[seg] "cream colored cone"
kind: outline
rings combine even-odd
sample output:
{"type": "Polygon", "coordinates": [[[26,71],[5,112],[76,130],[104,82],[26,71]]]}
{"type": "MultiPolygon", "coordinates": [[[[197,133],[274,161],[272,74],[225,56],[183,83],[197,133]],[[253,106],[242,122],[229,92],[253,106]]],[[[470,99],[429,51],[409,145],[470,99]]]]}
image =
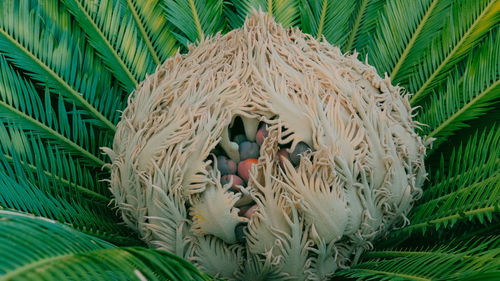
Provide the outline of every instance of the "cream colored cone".
{"type": "Polygon", "coordinates": [[[139,233],[151,247],[169,251],[190,260],[207,273],[231,280],[321,280],[340,267],[350,266],[377,236],[409,222],[405,216],[422,191],[420,187],[426,176],[423,161],[426,148],[415,131],[416,124],[412,119],[412,110],[402,88],[391,85],[389,78],[381,79],[373,67],[359,61],[356,54],[344,56],[338,48],[293,29],[284,29],[263,12],[254,12],[242,28],[204,40],[190,47],[188,54],[171,57],[140,85],[133,94],[119,124],[112,149],[106,149],[112,161],[111,190],[124,221],[139,233]],[[238,145],[229,140],[228,127],[237,115],[242,118],[248,138],[253,140],[260,120],[268,123],[269,136],[264,140],[258,164],[253,166],[248,186],[240,193],[229,192],[229,185],[221,186],[219,173],[208,154],[219,143],[228,156],[239,162],[238,145]],[[295,167],[285,159],[281,169],[276,155],[280,144],[291,143],[291,151],[300,140],[312,148],[312,152],[301,159],[300,165],[295,167]],[[250,219],[239,216],[235,204],[242,196],[253,200],[259,207],[250,219]],[[234,228],[241,223],[248,223],[245,243],[237,243],[234,228]]]}

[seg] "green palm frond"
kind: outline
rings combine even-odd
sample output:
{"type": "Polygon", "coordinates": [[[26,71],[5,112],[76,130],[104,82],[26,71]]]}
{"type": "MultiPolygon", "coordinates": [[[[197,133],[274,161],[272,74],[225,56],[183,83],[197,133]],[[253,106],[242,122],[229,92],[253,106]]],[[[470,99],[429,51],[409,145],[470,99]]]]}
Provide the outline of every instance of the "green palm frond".
{"type": "Polygon", "coordinates": [[[0,119],[2,126],[0,126],[0,164],[2,168],[0,193],[2,197],[1,206],[17,209],[70,223],[77,228],[108,239],[119,239],[115,241],[131,241],[124,226],[117,226],[119,220],[108,207],[110,195],[105,183],[99,181],[108,174],[100,170],[105,161],[96,156],[98,146],[111,141],[110,133],[100,130],[86,130],[91,124],[87,124],[82,115],[73,105],[72,111],[67,111],[61,97],[55,99],[46,91],[42,96],[36,91],[36,87],[13,69],[0,54],[0,66],[2,70],[0,77],[0,119]],[[56,103],[56,107],[52,108],[52,102],[56,103]]]}
{"type": "Polygon", "coordinates": [[[499,24],[500,8],[500,2],[495,0],[465,0],[453,2],[451,9],[444,26],[439,35],[432,40],[431,46],[422,53],[414,53],[413,56],[423,57],[418,62],[411,66],[406,66],[406,73],[401,72],[401,74],[396,81],[400,81],[407,86],[410,92],[415,93],[411,99],[411,103],[414,104],[431,92],[432,88],[437,85],[445,79],[448,72],[468,53],[478,44],[486,33],[499,24]]]}
{"type": "Polygon", "coordinates": [[[500,178],[498,174],[483,181],[462,187],[458,190],[429,201],[420,204],[413,209],[411,217],[412,224],[402,231],[410,232],[414,230],[420,230],[425,231],[427,227],[433,227],[437,229],[441,227],[451,227],[458,221],[464,219],[476,219],[483,223],[491,223],[493,214],[500,208],[500,178]]]}
{"type": "Polygon", "coordinates": [[[75,108],[70,112],[67,111],[61,97],[57,98],[57,111],[52,107],[50,94],[46,91],[43,102],[33,84],[23,78],[16,72],[12,68],[0,54],[0,66],[2,70],[2,75],[0,75],[0,117],[16,124],[24,130],[35,131],[38,135],[47,139],[61,147],[63,147],[73,155],[86,159],[88,164],[100,167],[105,164],[103,160],[95,156],[97,152],[91,144],[96,139],[91,139],[87,126],[80,113],[75,108]],[[71,125],[69,120],[72,120],[71,125]]]}
{"type": "MultiPolygon", "coordinates": [[[[0,206],[26,212],[67,223],[79,230],[107,240],[113,241],[119,243],[132,244],[138,244],[137,239],[131,236],[127,228],[123,225],[119,224],[119,220],[113,213],[106,203],[96,199],[95,195],[88,199],[85,199],[79,190],[71,189],[65,190],[54,181],[49,179],[47,175],[40,169],[33,172],[31,167],[24,162],[22,163],[15,154],[12,159],[6,159],[0,153],[0,206]],[[34,182],[43,183],[43,188],[38,187],[34,182]]],[[[15,140],[22,141],[22,137],[15,140]]]]}
{"type": "Polygon", "coordinates": [[[429,187],[427,187],[423,195],[422,200],[424,201],[438,197],[460,189],[459,188],[497,176],[500,169],[500,126],[492,126],[469,137],[469,139],[465,144],[457,145],[450,154],[441,154],[441,160],[440,167],[431,175],[429,187]]]}
{"type": "Polygon", "coordinates": [[[366,55],[367,43],[369,42],[376,27],[382,10],[386,1],[382,0],[363,0],[355,2],[357,5],[354,9],[350,22],[350,30],[348,39],[343,49],[346,52],[351,52],[355,50],[364,56],[366,55]]]}
{"type": "Polygon", "coordinates": [[[398,75],[400,70],[412,65],[418,57],[416,54],[422,53],[432,39],[442,27],[443,19],[448,15],[448,11],[452,1],[448,0],[441,1],[435,0],[426,0],[424,1],[389,1],[381,12],[377,22],[377,27],[374,31],[367,50],[368,54],[369,62],[375,66],[382,75],[386,71],[389,77],[394,80],[398,75]]]}
{"type": "MultiPolygon", "coordinates": [[[[73,67],[77,73],[83,74],[74,81],[76,85],[86,85],[88,89],[80,94],[86,98],[96,109],[109,119],[112,124],[116,124],[120,116],[119,111],[124,108],[126,100],[126,95],[129,90],[120,85],[116,80],[114,74],[110,73],[103,62],[89,42],[85,38],[85,34],[78,24],[74,24],[74,20],[64,4],[57,0],[30,0],[45,23],[44,28],[52,33],[59,38],[64,37],[68,37],[75,49],[72,51],[75,56],[69,57],[67,63],[72,65],[77,64],[73,67]]],[[[41,44],[46,44],[46,42],[41,42],[41,44]]],[[[113,133],[116,129],[112,128],[113,133]]]]}
{"type": "Polygon", "coordinates": [[[52,27],[44,24],[39,13],[39,7],[31,7],[27,1],[15,1],[5,0],[0,19],[0,49],[18,67],[25,70],[31,77],[43,85],[47,84],[53,91],[64,96],[85,110],[90,116],[98,121],[104,127],[114,131],[115,126],[100,112],[91,104],[92,96],[95,96],[98,89],[97,81],[101,78],[98,70],[92,73],[86,72],[78,66],[85,59],[72,41],[69,34],[65,33],[56,38],[51,31],[52,27]],[[13,23],[22,22],[22,25],[13,23]],[[86,82],[82,83],[85,76],[86,82]]]}
{"type": "Polygon", "coordinates": [[[111,0],[92,1],[82,0],[64,0],[64,2],[88,37],[89,42],[100,55],[108,67],[128,92],[135,88],[135,85],[144,78],[146,74],[153,72],[156,66],[146,45],[139,37],[136,23],[132,15],[126,14],[120,3],[115,3],[111,0]]]}
{"type": "Polygon", "coordinates": [[[164,7],[168,20],[181,32],[177,33],[174,33],[179,41],[186,46],[189,43],[199,41],[206,36],[214,34],[222,27],[223,21],[222,14],[223,0],[210,0],[206,1],[196,0],[183,0],[179,1],[169,0],[164,0],[164,7]]]}
{"type": "Polygon", "coordinates": [[[209,280],[207,276],[201,273],[193,266],[187,262],[169,253],[138,247],[118,247],[92,236],[81,233],[59,223],[45,219],[0,209],[0,251],[4,254],[0,255],[0,280],[209,280]],[[18,251],[24,246],[25,251],[18,251]]]}
{"type": "Polygon", "coordinates": [[[462,127],[466,126],[465,121],[476,118],[481,115],[493,105],[492,101],[500,97],[500,32],[498,29],[491,32],[488,37],[479,48],[475,49],[468,58],[465,67],[463,71],[455,71],[448,77],[445,86],[431,96],[429,102],[424,105],[425,111],[418,115],[418,121],[426,125],[423,129],[423,134],[433,138],[437,138],[433,145],[434,148],[454,132],[462,127]]]}
{"type": "Polygon", "coordinates": [[[306,0],[302,0],[299,5],[301,20],[301,27],[303,31],[312,35],[319,40],[323,35],[330,44],[340,46],[345,45],[349,34],[350,23],[350,19],[356,6],[350,1],[338,1],[326,0],[322,1],[306,0]]]}
{"type": "Polygon", "coordinates": [[[362,0],[356,2],[356,6],[352,15],[350,22],[350,27],[349,36],[345,45],[342,49],[347,52],[351,52],[355,50],[365,55],[367,44],[371,35],[377,24],[381,9],[382,9],[385,2],[384,0],[362,0]]]}
{"type": "Polygon", "coordinates": [[[61,150],[35,136],[26,134],[21,130],[1,128],[0,131],[0,155],[12,165],[16,158],[21,165],[29,174],[36,175],[37,180],[33,182],[44,191],[52,191],[51,189],[45,190],[46,184],[50,183],[50,186],[58,186],[57,193],[58,196],[67,196],[77,192],[94,202],[98,202],[102,205],[106,205],[109,201],[109,192],[105,183],[101,181],[99,177],[104,175],[99,171],[85,166],[82,162],[61,150]]]}
{"type": "Polygon", "coordinates": [[[173,34],[160,5],[160,0],[147,1],[131,0],[126,0],[128,9],[133,16],[139,29],[141,37],[147,46],[156,65],[158,65],[177,51],[178,47],[178,43],[173,34]]]}
{"type": "Polygon", "coordinates": [[[409,248],[398,249],[388,248],[365,253],[361,263],[348,270],[337,273],[336,276],[341,276],[359,278],[358,280],[416,280],[420,281],[433,280],[488,280],[476,278],[500,278],[500,237],[496,236],[486,236],[488,237],[477,238],[466,241],[452,241],[446,244],[426,249],[418,248],[409,248]]]}
{"type": "Polygon", "coordinates": [[[299,19],[299,12],[297,2],[293,0],[268,0],[267,12],[277,19],[275,20],[280,23],[285,27],[289,27],[294,25],[298,23],[299,19]]]}
{"type": "Polygon", "coordinates": [[[390,234],[389,241],[400,241],[408,238],[408,234],[415,232],[421,233],[430,229],[437,230],[441,228],[450,228],[460,221],[476,221],[482,224],[489,224],[500,209],[500,127],[492,127],[479,134],[479,132],[470,137],[468,142],[455,148],[449,158],[442,156],[441,166],[434,174],[429,185],[425,189],[422,197],[409,215],[410,225],[390,234]]]}

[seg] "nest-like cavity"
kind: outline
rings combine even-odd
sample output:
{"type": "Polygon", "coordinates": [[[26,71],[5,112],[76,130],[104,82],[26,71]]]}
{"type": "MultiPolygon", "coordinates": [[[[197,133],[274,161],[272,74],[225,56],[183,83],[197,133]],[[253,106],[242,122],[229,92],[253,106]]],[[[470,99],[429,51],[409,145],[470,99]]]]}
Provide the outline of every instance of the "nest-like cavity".
{"type": "Polygon", "coordinates": [[[207,273],[231,280],[322,280],[335,271],[355,264],[363,251],[372,247],[372,241],[388,231],[409,223],[405,215],[422,192],[420,188],[426,176],[423,161],[425,146],[414,130],[418,124],[412,120],[412,109],[402,88],[392,85],[387,77],[383,80],[373,67],[359,61],[356,54],[345,55],[336,47],[293,29],[285,29],[263,12],[255,12],[240,29],[205,39],[189,48],[188,54],[171,57],[142,83],[133,93],[118,125],[112,149],[105,149],[112,161],[111,190],[124,220],[152,247],[172,252],[191,261],[207,273]]]}

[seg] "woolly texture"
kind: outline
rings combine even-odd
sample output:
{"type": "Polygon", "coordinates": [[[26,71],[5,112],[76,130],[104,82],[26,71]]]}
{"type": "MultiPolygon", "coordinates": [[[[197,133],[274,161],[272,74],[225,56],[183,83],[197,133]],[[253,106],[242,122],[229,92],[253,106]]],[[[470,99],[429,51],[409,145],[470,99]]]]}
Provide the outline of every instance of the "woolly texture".
{"type": "Polygon", "coordinates": [[[418,124],[412,120],[412,110],[402,88],[391,85],[390,80],[380,78],[373,67],[358,61],[356,54],[344,56],[338,48],[295,30],[283,28],[263,12],[255,12],[242,27],[223,36],[219,34],[191,46],[188,53],[170,58],[153,74],[140,84],[131,98],[119,124],[112,149],[104,149],[112,159],[111,190],[125,222],[140,234],[151,247],[172,252],[193,262],[205,272],[231,280],[323,280],[336,270],[355,263],[363,251],[370,248],[374,238],[395,227],[401,227],[408,223],[405,215],[421,193],[421,187],[426,175],[423,163],[425,146],[414,130],[418,124]],[[242,118],[247,139],[254,140],[260,121],[268,124],[268,135],[260,147],[258,163],[252,167],[248,184],[238,192],[230,189],[230,184],[221,185],[215,157],[210,152],[218,145],[238,164],[238,144],[230,140],[230,127],[237,116],[242,118]],[[300,141],[312,148],[302,156],[298,165],[277,157],[279,146],[287,143],[291,152],[300,141]],[[258,206],[251,218],[238,215],[238,207],[252,201],[258,206]],[[244,242],[238,240],[234,229],[246,223],[244,242]]]}

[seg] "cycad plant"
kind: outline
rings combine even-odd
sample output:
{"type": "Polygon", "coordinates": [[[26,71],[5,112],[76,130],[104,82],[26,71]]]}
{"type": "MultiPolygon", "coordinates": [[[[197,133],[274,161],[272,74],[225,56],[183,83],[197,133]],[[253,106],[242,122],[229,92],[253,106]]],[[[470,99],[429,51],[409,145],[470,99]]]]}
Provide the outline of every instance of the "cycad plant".
{"type": "Polygon", "coordinates": [[[208,36],[240,27],[253,8],[265,10],[285,27],[297,27],[319,39],[340,47],[343,53],[359,52],[358,58],[376,67],[377,71],[408,90],[412,106],[419,106],[415,119],[422,124],[419,134],[433,143],[426,156],[426,166],[429,176],[423,187],[423,194],[408,216],[410,225],[392,232],[374,243],[374,249],[363,254],[356,266],[338,271],[331,278],[432,280],[473,280],[500,279],[500,241],[498,236],[500,199],[500,129],[496,123],[500,118],[500,112],[496,106],[500,96],[500,0],[355,0],[268,0],[229,0],[0,0],[0,280],[205,280],[211,278],[185,261],[169,253],[149,249],[122,223],[113,206],[108,184],[110,172],[100,148],[111,146],[121,112],[126,106],[128,96],[141,81],[166,59],[177,52],[185,53],[191,44],[208,36]]]}

